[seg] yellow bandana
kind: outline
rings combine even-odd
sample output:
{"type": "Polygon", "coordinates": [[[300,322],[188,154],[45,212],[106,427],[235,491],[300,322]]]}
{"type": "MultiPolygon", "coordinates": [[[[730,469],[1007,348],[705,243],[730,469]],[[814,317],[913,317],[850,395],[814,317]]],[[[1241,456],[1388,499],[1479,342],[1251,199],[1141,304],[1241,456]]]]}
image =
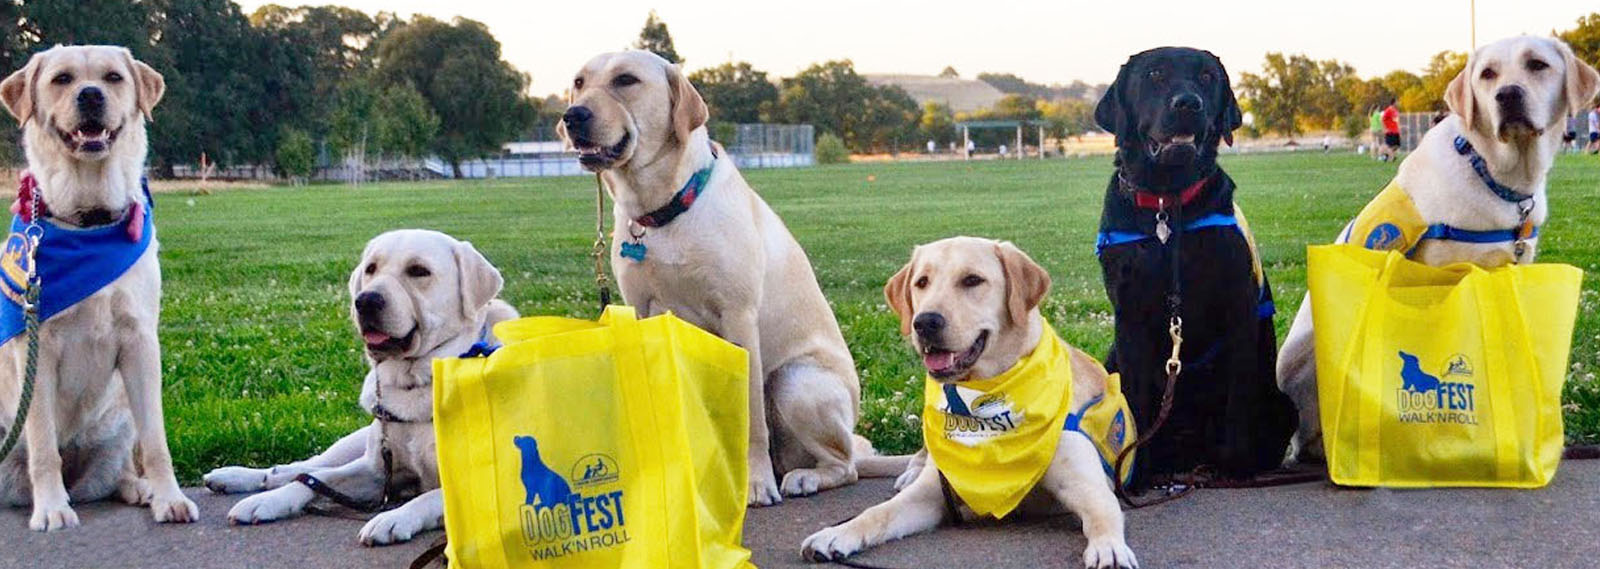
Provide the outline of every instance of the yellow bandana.
{"type": "Polygon", "coordinates": [[[924,442],[936,466],[962,501],[980,516],[1002,518],[1011,512],[1042,478],[1053,459],[1063,428],[1082,431],[1096,446],[1108,475],[1116,454],[1136,438],[1118,376],[1112,375],[1106,394],[1089,402],[1078,413],[1071,413],[1073,378],[1069,350],[1046,322],[1037,348],[1006,372],[988,379],[942,384],[930,378],[925,380],[923,423],[924,442]]]}
{"type": "Polygon", "coordinates": [[[1429,227],[1422,218],[1411,198],[1397,183],[1391,181],[1360,213],[1348,226],[1341,241],[1356,244],[1368,249],[1384,251],[1391,250],[1409,254],[1423,238],[1429,227]]]}

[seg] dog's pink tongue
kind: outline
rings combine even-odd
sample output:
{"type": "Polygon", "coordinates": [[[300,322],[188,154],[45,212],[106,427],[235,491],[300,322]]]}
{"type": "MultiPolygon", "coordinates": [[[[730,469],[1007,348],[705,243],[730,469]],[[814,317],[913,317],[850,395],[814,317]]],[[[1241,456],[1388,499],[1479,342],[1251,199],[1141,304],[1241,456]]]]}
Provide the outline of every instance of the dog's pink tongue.
{"type": "Polygon", "coordinates": [[[376,345],[387,341],[391,338],[386,334],[374,331],[363,332],[363,338],[368,345],[376,345]]]}
{"type": "Polygon", "coordinates": [[[942,371],[950,368],[954,365],[956,353],[952,352],[941,352],[933,354],[924,354],[924,363],[926,368],[932,371],[942,371]]]}

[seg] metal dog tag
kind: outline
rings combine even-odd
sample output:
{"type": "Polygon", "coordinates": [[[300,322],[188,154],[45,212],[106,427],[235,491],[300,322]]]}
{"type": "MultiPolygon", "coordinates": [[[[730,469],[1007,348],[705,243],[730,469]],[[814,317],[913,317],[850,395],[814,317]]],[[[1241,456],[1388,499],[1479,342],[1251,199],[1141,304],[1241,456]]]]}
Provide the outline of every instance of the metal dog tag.
{"type": "Polygon", "coordinates": [[[1171,234],[1170,228],[1167,223],[1166,217],[1163,215],[1161,216],[1157,216],[1156,221],[1155,234],[1159,241],[1164,244],[1166,243],[1171,234]]]}

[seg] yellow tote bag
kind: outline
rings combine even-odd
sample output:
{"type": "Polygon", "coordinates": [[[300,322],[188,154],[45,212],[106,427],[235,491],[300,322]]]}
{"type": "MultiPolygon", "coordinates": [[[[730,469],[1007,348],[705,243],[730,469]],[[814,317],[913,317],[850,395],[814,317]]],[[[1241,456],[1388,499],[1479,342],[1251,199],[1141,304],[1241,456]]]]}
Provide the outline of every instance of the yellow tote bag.
{"type": "Polygon", "coordinates": [[[1314,318],[1319,400],[1329,475],[1341,485],[1404,487],[1478,486],[1531,488],[1546,485],[1555,474],[1564,445],[1560,402],[1583,274],[1576,267],[1554,264],[1515,265],[1489,270],[1465,263],[1438,268],[1410,261],[1398,252],[1371,251],[1351,244],[1308,247],[1308,280],[1314,318]]]}
{"type": "Polygon", "coordinates": [[[497,324],[495,332],[506,344],[488,357],[444,359],[434,361],[434,410],[449,556],[453,566],[471,568],[753,569],[741,540],[747,492],[747,352],[668,314],[639,321],[630,307],[610,306],[598,322],[550,317],[526,318],[497,324]]]}

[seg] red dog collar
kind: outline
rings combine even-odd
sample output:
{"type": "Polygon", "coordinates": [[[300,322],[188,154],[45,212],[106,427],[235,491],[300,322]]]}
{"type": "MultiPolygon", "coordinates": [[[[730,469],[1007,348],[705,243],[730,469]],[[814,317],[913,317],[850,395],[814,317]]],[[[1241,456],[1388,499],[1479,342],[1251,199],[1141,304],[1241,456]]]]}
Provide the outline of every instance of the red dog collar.
{"type": "MultiPolygon", "coordinates": [[[[1134,187],[1130,185],[1136,206],[1143,209],[1165,210],[1172,200],[1172,196],[1168,194],[1157,194],[1134,187]]],[[[1202,189],[1214,178],[1214,174],[1203,178],[1179,192],[1178,197],[1182,205],[1188,205],[1196,199],[1202,189]]]]}

